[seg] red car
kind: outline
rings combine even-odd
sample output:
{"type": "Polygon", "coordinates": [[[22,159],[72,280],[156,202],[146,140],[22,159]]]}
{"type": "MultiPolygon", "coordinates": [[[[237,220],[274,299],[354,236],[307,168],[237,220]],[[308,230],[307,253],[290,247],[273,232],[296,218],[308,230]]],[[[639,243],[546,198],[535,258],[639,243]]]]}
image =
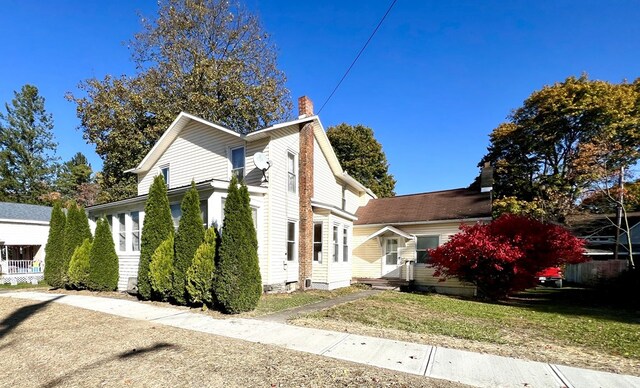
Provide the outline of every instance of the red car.
{"type": "Polygon", "coordinates": [[[562,286],[563,275],[560,267],[549,267],[537,273],[536,276],[541,284],[547,286],[553,286],[559,288],[563,287],[562,286]]]}

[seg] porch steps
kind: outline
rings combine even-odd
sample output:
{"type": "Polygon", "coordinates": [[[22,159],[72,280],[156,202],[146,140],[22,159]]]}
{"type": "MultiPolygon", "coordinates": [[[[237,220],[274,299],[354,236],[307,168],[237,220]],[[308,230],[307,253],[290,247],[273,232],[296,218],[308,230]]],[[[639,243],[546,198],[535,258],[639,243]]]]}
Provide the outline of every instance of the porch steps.
{"type": "Polygon", "coordinates": [[[356,283],[369,285],[374,289],[383,289],[387,290],[394,289],[398,289],[402,287],[409,287],[413,281],[408,281],[403,279],[393,278],[352,278],[352,284],[356,283]]]}

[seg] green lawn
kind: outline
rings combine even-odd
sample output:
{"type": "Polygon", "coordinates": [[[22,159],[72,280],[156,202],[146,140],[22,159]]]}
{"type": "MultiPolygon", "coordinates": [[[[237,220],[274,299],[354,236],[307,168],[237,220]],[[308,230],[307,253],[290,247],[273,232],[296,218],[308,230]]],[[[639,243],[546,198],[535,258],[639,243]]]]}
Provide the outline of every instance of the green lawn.
{"type": "Polygon", "coordinates": [[[48,286],[44,281],[40,281],[39,283],[35,285],[30,283],[18,283],[18,284],[14,286],[9,284],[0,284],[0,290],[13,290],[22,289],[35,288],[39,288],[48,287],[48,286]]]}
{"type": "Polygon", "coordinates": [[[489,303],[434,294],[404,293],[389,291],[365,299],[312,314],[308,317],[322,319],[326,318],[348,322],[356,322],[378,328],[391,328],[419,334],[427,333],[498,344],[511,344],[526,345],[532,338],[560,345],[569,345],[592,349],[609,354],[640,360],[640,316],[638,310],[630,308],[612,307],[598,303],[589,290],[564,289],[560,290],[542,288],[521,294],[504,303],[489,303]]]}
{"type": "Polygon", "coordinates": [[[299,291],[283,294],[266,294],[261,297],[256,310],[250,313],[251,316],[257,316],[269,314],[317,302],[328,299],[331,299],[363,290],[363,288],[355,286],[351,286],[331,291],[315,290],[299,291]]]}

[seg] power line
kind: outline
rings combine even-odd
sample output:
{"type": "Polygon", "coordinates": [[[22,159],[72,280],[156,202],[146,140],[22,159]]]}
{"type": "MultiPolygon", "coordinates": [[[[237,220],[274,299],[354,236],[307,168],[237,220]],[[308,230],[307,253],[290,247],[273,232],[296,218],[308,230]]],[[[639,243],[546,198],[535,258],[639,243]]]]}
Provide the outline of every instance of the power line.
{"type": "Polygon", "coordinates": [[[370,42],[374,36],[397,1],[398,0],[393,0],[386,12],[383,16],[374,30],[355,58],[329,96],[318,111],[318,115],[320,113],[335,93],[349,73],[359,58],[370,42]]]}

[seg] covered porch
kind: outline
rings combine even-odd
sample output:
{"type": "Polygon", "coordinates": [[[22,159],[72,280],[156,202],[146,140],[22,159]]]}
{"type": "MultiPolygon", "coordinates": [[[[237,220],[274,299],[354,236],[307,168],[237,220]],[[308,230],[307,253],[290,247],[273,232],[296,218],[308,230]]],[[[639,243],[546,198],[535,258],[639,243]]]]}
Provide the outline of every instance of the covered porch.
{"type": "Polygon", "coordinates": [[[29,283],[36,284],[44,278],[44,261],[41,254],[42,246],[38,245],[6,245],[2,244],[0,247],[0,284],[10,284],[15,285],[19,283],[29,283]]]}

